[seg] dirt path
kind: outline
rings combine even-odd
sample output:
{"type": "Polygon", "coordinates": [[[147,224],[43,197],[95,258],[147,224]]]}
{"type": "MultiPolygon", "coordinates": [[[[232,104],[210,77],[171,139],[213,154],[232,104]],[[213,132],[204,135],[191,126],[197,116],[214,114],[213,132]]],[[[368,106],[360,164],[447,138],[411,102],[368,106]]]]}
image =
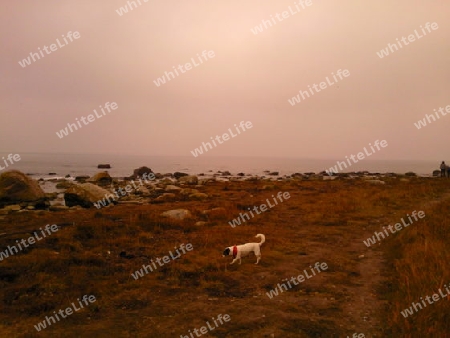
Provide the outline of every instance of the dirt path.
{"type": "Polygon", "coordinates": [[[382,251],[378,248],[372,249],[367,247],[363,244],[363,240],[367,239],[374,232],[366,232],[367,236],[361,238],[350,245],[349,251],[355,255],[359,261],[356,268],[359,275],[358,282],[354,284],[352,288],[349,288],[350,300],[344,306],[344,311],[351,317],[354,324],[352,327],[356,333],[364,333],[366,337],[386,337],[383,333],[384,324],[380,322],[379,314],[384,311],[385,302],[379,299],[377,289],[389,280],[382,273],[385,266],[385,262],[382,251]]]}
{"type": "MultiPolygon", "coordinates": [[[[354,330],[358,333],[364,333],[366,337],[386,337],[386,325],[380,321],[380,314],[384,312],[387,303],[379,298],[380,288],[389,283],[389,279],[386,275],[387,263],[382,249],[383,241],[388,240],[388,237],[375,245],[368,248],[362,241],[374,235],[374,231],[381,231],[383,226],[390,224],[385,218],[381,218],[375,221],[381,226],[369,226],[369,230],[365,232],[359,239],[351,243],[347,251],[351,254],[358,255],[358,259],[357,270],[359,274],[358,283],[348,290],[351,299],[344,306],[344,310],[352,319],[354,323],[354,330]]],[[[417,210],[423,210],[450,198],[450,191],[447,191],[438,198],[430,201],[423,202],[417,210]]]]}

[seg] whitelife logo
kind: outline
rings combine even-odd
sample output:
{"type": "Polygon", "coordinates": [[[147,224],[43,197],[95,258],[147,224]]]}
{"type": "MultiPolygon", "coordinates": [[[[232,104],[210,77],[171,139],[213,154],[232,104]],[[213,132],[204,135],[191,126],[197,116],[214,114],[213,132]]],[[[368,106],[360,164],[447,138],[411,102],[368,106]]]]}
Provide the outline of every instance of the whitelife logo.
{"type": "MultiPolygon", "coordinates": [[[[391,53],[393,53],[399,50],[399,47],[403,49],[403,45],[406,46],[410,44],[412,42],[416,41],[416,38],[419,39],[428,34],[426,32],[422,25],[420,27],[424,35],[420,35],[417,31],[418,30],[414,30],[414,34],[410,34],[407,38],[403,36],[400,40],[403,42],[401,43],[398,38],[396,38],[397,44],[392,44],[388,43],[388,47],[376,53],[380,59],[389,56],[391,51],[391,53]],[[408,40],[409,42],[406,41],[408,40]],[[394,49],[395,46],[395,51],[394,49]]],[[[425,25],[426,30],[430,33],[432,28],[432,30],[436,30],[438,29],[438,25],[435,21],[431,25],[428,21],[425,25]]]]}
{"type": "MultiPolygon", "coordinates": [[[[431,296],[426,296],[425,298],[430,305],[433,304],[441,299],[448,299],[450,295],[450,291],[447,286],[446,283],[444,286],[447,292],[445,295],[440,288],[439,291],[438,289],[439,295],[436,293],[431,296]],[[430,300],[432,297],[433,301],[430,300]],[[440,294],[441,298],[439,296],[440,294]]],[[[408,316],[412,316],[414,313],[413,309],[417,312],[423,309],[421,304],[412,302],[411,304],[412,306],[407,309],[404,309],[401,313],[406,319],[408,316]]],[[[423,297],[420,297],[422,303],[425,308],[427,305],[425,301],[424,302],[423,297]]]]}
{"type": "Polygon", "coordinates": [[[14,255],[14,250],[16,254],[23,250],[22,246],[26,248],[27,248],[31,245],[36,243],[36,242],[41,240],[46,237],[51,235],[59,230],[58,226],[55,224],[51,225],[51,227],[48,223],[45,227],[45,231],[41,228],[40,227],[42,237],[39,237],[38,233],[34,231],[34,236],[29,237],[27,240],[23,239],[19,242],[17,239],[16,242],[17,247],[14,245],[10,246],[9,245],[5,251],[0,251],[0,261],[1,261],[9,257],[14,255]],[[46,236],[45,232],[46,230],[47,234],[46,236]],[[29,245],[25,244],[28,242],[29,245]],[[17,248],[18,246],[19,250],[17,248]],[[9,255],[8,253],[9,250],[9,255]]]}
{"type": "MultiPolygon", "coordinates": [[[[308,271],[304,270],[303,269],[304,275],[301,274],[297,276],[292,277],[288,280],[287,278],[283,280],[286,281],[289,287],[290,290],[294,287],[289,283],[292,282],[295,286],[305,281],[305,276],[309,279],[316,275],[315,269],[316,269],[318,274],[319,273],[328,269],[328,267],[326,263],[322,263],[316,262],[314,266],[314,269],[311,265],[310,268],[312,275],[308,275],[308,271]],[[299,283],[295,282],[298,281],[299,283]]],[[[288,290],[288,288],[285,283],[278,283],[277,288],[273,289],[266,293],[270,300],[274,297],[279,295],[278,290],[279,289],[281,293],[288,290]],[[284,287],[284,291],[283,290],[284,287]]]]}
{"type": "MultiPolygon", "coordinates": [[[[208,320],[206,323],[208,327],[202,326],[200,329],[194,329],[195,337],[199,337],[203,334],[207,334],[208,333],[208,329],[209,328],[210,331],[212,331],[218,327],[219,327],[219,325],[216,321],[216,319],[220,322],[221,325],[231,320],[230,316],[227,314],[223,315],[222,319],[222,314],[218,314],[217,318],[212,317],[213,321],[214,321],[215,327],[212,327],[208,320]],[[200,333],[202,334],[198,334],[198,331],[202,332],[200,333]]],[[[185,335],[180,335],[180,338],[194,338],[194,336],[190,329],[189,332],[189,336],[185,335]]]]}
{"type": "MultiPolygon", "coordinates": [[[[122,16],[132,10],[138,7],[138,6],[136,2],[137,1],[141,7],[142,5],[141,0],[137,0],[135,1],[127,1],[127,5],[125,7],[121,7],[117,10],[116,11],[119,16],[122,16]],[[134,8],[131,6],[134,5],[134,8]]],[[[150,1],[148,0],[142,0],[142,1],[146,3],[150,1]]]]}
{"type": "Polygon", "coordinates": [[[285,19],[289,18],[290,16],[298,13],[303,9],[312,5],[312,0],[301,0],[299,1],[294,3],[297,10],[298,11],[294,11],[291,6],[288,7],[289,11],[283,11],[281,14],[277,12],[275,15],[270,15],[271,19],[269,20],[262,20],[260,25],[256,26],[255,27],[251,29],[252,33],[256,35],[263,32],[264,30],[269,28],[272,27],[277,24],[277,22],[274,17],[275,16],[279,23],[280,22],[281,22],[285,19]]]}
{"type": "Polygon", "coordinates": [[[7,156],[7,160],[3,157],[2,158],[5,165],[5,167],[2,167],[0,164],[0,171],[5,169],[9,167],[9,163],[7,162],[8,159],[11,165],[14,164],[14,161],[17,162],[21,160],[21,158],[19,154],[10,154],[7,156]]]}
{"type": "Polygon", "coordinates": [[[48,55],[57,50],[58,50],[58,47],[61,48],[69,44],[70,43],[66,40],[69,39],[71,43],[72,42],[76,39],[80,39],[80,33],[76,30],[73,34],[70,30],[67,34],[67,39],[63,34],[62,36],[65,43],[66,44],[62,44],[60,43],[59,38],[55,41],[59,44],[57,45],[53,43],[49,47],[44,45],[43,50],[44,50],[46,54],[45,55],[39,46],[38,51],[37,53],[30,52],[28,58],[18,62],[21,67],[24,68],[28,65],[31,65],[31,60],[34,62],[48,55]]]}
{"type": "MultiPolygon", "coordinates": [[[[131,180],[131,184],[128,184],[124,189],[124,191],[120,186],[118,189],[119,193],[120,191],[121,196],[119,196],[118,191],[114,189],[113,193],[105,194],[103,199],[96,202],[93,202],[93,205],[98,209],[99,209],[108,205],[112,203],[110,199],[114,202],[116,201],[116,196],[115,198],[114,194],[116,195],[118,199],[122,196],[122,197],[125,196],[133,191],[133,187],[131,186],[134,186],[134,190],[139,191],[139,187],[137,186],[136,185],[134,180],[131,180]]],[[[155,180],[156,176],[152,173],[144,173],[142,176],[146,183],[148,183],[148,180],[155,180]]],[[[139,180],[141,186],[145,185],[144,184],[141,179],[138,175],[137,179],[139,180]]]]}
{"type": "MultiPolygon", "coordinates": [[[[270,199],[266,199],[267,204],[262,203],[259,207],[261,211],[262,212],[258,212],[258,206],[254,206],[253,209],[258,215],[268,210],[267,205],[268,205],[271,208],[279,204],[273,194],[272,196],[273,200],[275,204],[273,205],[272,206],[269,200],[270,199]]],[[[240,212],[239,217],[238,217],[229,222],[228,222],[230,226],[234,228],[237,225],[241,225],[241,220],[242,218],[242,222],[246,222],[244,216],[250,221],[250,217],[246,211],[244,214],[240,212]]],[[[278,199],[282,202],[290,198],[290,196],[289,192],[283,192],[279,191],[277,195],[278,199]]],[[[248,209],[253,219],[255,216],[249,207],[248,209]]]]}
{"type": "MultiPolygon", "coordinates": [[[[70,315],[74,313],[73,310],[76,312],[80,310],[84,307],[82,302],[84,302],[85,306],[87,306],[96,301],[96,300],[95,296],[91,295],[84,295],[81,302],[79,298],[77,298],[80,308],[77,308],[77,307],[72,301],[71,306],[72,307],[68,307],[64,310],[60,309],[58,312],[60,316],[64,319],[66,318],[70,315]]],[[[59,321],[61,320],[55,310],[54,315],[46,316],[44,321],[40,322],[36,325],[34,325],[35,328],[38,332],[46,328],[48,323],[49,327],[52,323],[56,325],[56,320],[59,321]]]]}
{"type": "Polygon", "coordinates": [[[176,73],[176,76],[180,76],[180,75],[177,70],[178,69],[183,74],[192,69],[192,64],[197,67],[205,61],[207,61],[209,56],[210,59],[215,57],[215,53],[211,50],[207,52],[208,51],[204,50],[201,56],[197,54],[198,61],[201,63],[196,63],[194,58],[191,58],[192,63],[187,62],[184,66],[180,64],[176,67],[174,66],[172,67],[175,73],[171,71],[168,72],[166,71],[163,76],[153,81],[157,87],[160,87],[161,85],[166,83],[166,78],[169,82],[171,79],[169,75],[171,75],[173,80],[174,78],[175,80],[175,75],[176,73]]]}
{"type": "Polygon", "coordinates": [[[349,76],[350,76],[350,72],[346,68],[345,70],[339,69],[336,75],[332,71],[332,76],[335,82],[330,81],[327,75],[326,82],[324,81],[320,82],[318,86],[315,82],[312,86],[308,84],[309,93],[306,89],[305,91],[300,90],[298,94],[287,101],[293,106],[305,100],[310,97],[311,92],[311,96],[317,93],[321,92],[321,90],[325,89],[333,85],[339,81],[337,77],[341,80],[349,76]],[[314,92],[313,90],[314,87],[314,92]]]}
{"type": "MultiPolygon", "coordinates": [[[[342,166],[346,169],[347,169],[347,165],[344,161],[340,162],[339,161],[335,162],[337,163],[334,167],[330,167],[326,172],[330,177],[334,174],[332,173],[338,173],[338,165],[340,170],[343,170],[342,166]]],[[[365,146],[364,149],[363,147],[364,152],[359,152],[356,156],[359,160],[361,160],[365,159],[365,155],[370,156],[374,154],[376,152],[371,143],[369,143],[369,145],[372,151],[372,153],[368,152],[365,146]]],[[[384,148],[388,146],[388,144],[386,140],[381,140],[383,141],[375,140],[374,145],[377,149],[379,151],[381,150],[380,147],[384,148]]],[[[350,161],[351,158],[354,164],[355,163],[359,162],[355,158],[355,155],[351,154],[349,160],[348,156],[345,156],[345,157],[349,166],[353,165],[350,161]]]]}
{"type": "MultiPolygon", "coordinates": [[[[207,142],[203,142],[201,146],[199,148],[195,148],[195,150],[191,152],[194,157],[196,157],[202,154],[203,154],[203,148],[206,153],[208,150],[207,145],[211,149],[213,148],[211,144],[212,143],[207,142]]],[[[241,131],[246,131],[246,127],[248,129],[250,129],[253,127],[252,122],[248,121],[244,123],[244,121],[241,121],[238,128],[235,123],[234,125],[238,134],[241,134],[239,127],[243,130],[241,131]]],[[[230,139],[229,137],[230,135],[226,133],[222,134],[222,138],[224,142],[221,142],[221,136],[217,135],[216,134],[215,141],[216,139],[219,144],[222,144],[230,139]]],[[[228,130],[233,138],[237,136],[237,135],[232,132],[230,127],[228,130]]],[[[214,137],[210,137],[214,145],[214,147],[218,147],[217,146],[213,138],[214,137]]]]}
{"type": "Polygon", "coordinates": [[[427,120],[429,125],[431,123],[436,121],[435,115],[438,118],[436,119],[440,119],[439,113],[441,113],[442,116],[446,116],[448,112],[449,114],[450,112],[450,105],[447,105],[445,108],[445,112],[443,107],[440,107],[437,112],[435,108],[434,111],[435,116],[426,114],[424,119],[420,120],[416,123],[414,123],[415,127],[419,130],[423,127],[426,127],[427,125],[427,120]],[[432,122],[431,120],[432,118],[432,122]]]}
{"type": "MultiPolygon", "coordinates": [[[[60,132],[56,132],[57,135],[60,139],[64,137],[69,135],[69,129],[71,133],[72,132],[78,130],[78,128],[82,128],[83,127],[77,117],[76,120],[78,126],[75,124],[67,123],[68,127],[64,129],[60,130],[60,132]],[[73,126],[74,130],[72,128],[73,126]]],[[[95,116],[93,114],[89,114],[87,117],[87,121],[86,123],[86,118],[83,116],[79,119],[86,125],[94,121],[96,116],[99,120],[103,116],[98,114],[96,109],[94,109],[95,116]]],[[[115,111],[118,107],[117,103],[113,102],[112,103],[106,102],[104,108],[106,108],[111,113],[111,109],[115,111]]],[[[101,110],[104,116],[107,112],[104,111],[102,106],[100,105],[101,110]]]]}
{"type": "MultiPolygon", "coordinates": [[[[138,270],[131,274],[134,279],[136,280],[141,277],[142,277],[150,272],[152,272],[158,268],[152,258],[151,263],[153,265],[147,265],[143,264],[143,269],[138,270]]],[[[170,258],[171,256],[172,260],[174,260],[182,256],[181,255],[181,254],[175,246],[176,252],[177,254],[178,252],[178,256],[173,257],[172,251],[169,251],[170,257],[167,255],[161,258],[156,258],[156,262],[162,267],[163,265],[168,263],[171,261],[170,258]],[[165,263],[161,264],[161,259],[165,263]]],[[[180,245],[180,250],[182,250],[184,255],[188,252],[193,250],[193,246],[191,243],[187,243],[185,247],[184,243],[180,245]]]]}
{"type": "MultiPolygon", "coordinates": [[[[371,237],[364,241],[363,241],[366,246],[369,247],[376,244],[377,240],[381,242],[381,239],[385,239],[385,233],[388,238],[389,234],[389,232],[385,229],[387,228],[383,226],[384,232],[374,232],[374,236],[371,237]]],[[[408,220],[412,223],[405,223],[404,219],[402,217],[401,219],[402,224],[398,222],[394,225],[395,229],[394,231],[392,224],[387,227],[391,233],[392,234],[393,234],[398,231],[402,230],[402,225],[403,224],[405,228],[412,224],[413,222],[409,214],[407,214],[408,220]]],[[[421,219],[425,217],[425,215],[424,211],[415,212],[417,211],[415,209],[411,214],[411,216],[415,219],[416,223],[418,220],[417,215],[421,219]]]]}

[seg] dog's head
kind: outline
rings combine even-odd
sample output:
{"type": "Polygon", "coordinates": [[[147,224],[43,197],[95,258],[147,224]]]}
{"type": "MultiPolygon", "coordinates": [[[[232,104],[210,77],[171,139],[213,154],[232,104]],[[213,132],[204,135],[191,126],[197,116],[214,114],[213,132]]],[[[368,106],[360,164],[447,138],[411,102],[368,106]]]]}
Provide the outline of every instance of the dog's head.
{"type": "Polygon", "coordinates": [[[223,251],[223,257],[230,255],[231,250],[230,249],[229,247],[227,248],[223,251]]]}

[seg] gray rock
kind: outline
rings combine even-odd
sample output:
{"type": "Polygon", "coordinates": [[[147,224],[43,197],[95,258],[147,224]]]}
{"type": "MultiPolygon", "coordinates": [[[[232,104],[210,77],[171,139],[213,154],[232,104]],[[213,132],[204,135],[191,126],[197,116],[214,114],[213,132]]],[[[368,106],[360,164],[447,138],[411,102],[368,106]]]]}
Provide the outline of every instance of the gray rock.
{"type": "Polygon", "coordinates": [[[189,174],[180,172],[176,172],[173,174],[173,178],[174,177],[177,179],[181,178],[179,177],[189,176],[187,175],[189,174]]]}
{"type": "Polygon", "coordinates": [[[189,195],[189,199],[194,200],[204,200],[209,198],[209,196],[207,194],[203,193],[197,193],[189,195]]]}
{"type": "Polygon", "coordinates": [[[108,172],[104,171],[105,172],[100,172],[96,174],[92,177],[87,180],[87,182],[88,182],[104,186],[110,185],[112,183],[112,179],[108,172]]]}
{"type": "Polygon", "coordinates": [[[210,209],[206,210],[203,210],[202,213],[204,215],[221,215],[225,213],[226,211],[226,209],[222,207],[217,207],[215,208],[210,209]]]}
{"type": "Polygon", "coordinates": [[[189,195],[198,193],[200,192],[196,189],[185,188],[180,191],[180,194],[184,196],[189,196],[189,195]]]}
{"type": "Polygon", "coordinates": [[[167,185],[165,189],[165,191],[170,192],[179,192],[183,189],[174,185],[167,185]]]}
{"type": "MultiPolygon", "coordinates": [[[[84,184],[75,185],[71,187],[65,192],[64,197],[65,202],[66,206],[70,207],[78,205],[87,208],[93,207],[93,203],[99,202],[97,201],[102,200],[107,196],[110,197],[110,201],[113,202],[112,196],[116,196],[111,192],[91,183],[82,183],[84,184]]],[[[105,201],[107,204],[108,202],[106,199],[105,201]]]]}
{"type": "Polygon", "coordinates": [[[74,183],[71,182],[66,180],[62,180],[62,181],[57,183],[55,187],[57,188],[55,189],[67,189],[73,185],[74,183]]]}
{"type": "Polygon", "coordinates": [[[204,178],[200,179],[198,183],[200,184],[198,185],[204,185],[211,182],[215,182],[217,180],[214,178],[204,178]]]}
{"type": "Polygon", "coordinates": [[[159,182],[159,183],[167,185],[172,185],[174,182],[175,184],[174,180],[171,179],[167,177],[163,179],[159,182]]]}
{"type": "Polygon", "coordinates": [[[193,176],[185,176],[181,177],[178,179],[180,183],[184,183],[190,185],[197,185],[198,183],[198,178],[199,177],[191,175],[193,176]]]}
{"type": "Polygon", "coordinates": [[[149,168],[145,166],[135,169],[132,176],[130,176],[131,179],[142,178],[145,173],[147,173],[147,176],[150,180],[150,178],[154,177],[154,175],[153,171],[149,168]]]}
{"type": "Polygon", "coordinates": [[[170,210],[162,213],[161,216],[166,217],[177,220],[182,220],[184,219],[192,216],[189,210],[183,209],[176,209],[174,210],[170,210]]]}

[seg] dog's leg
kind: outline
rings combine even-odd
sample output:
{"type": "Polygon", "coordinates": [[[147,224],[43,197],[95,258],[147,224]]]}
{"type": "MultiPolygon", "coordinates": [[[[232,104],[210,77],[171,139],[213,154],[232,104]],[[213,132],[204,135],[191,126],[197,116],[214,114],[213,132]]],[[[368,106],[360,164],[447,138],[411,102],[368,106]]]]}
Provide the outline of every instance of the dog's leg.
{"type": "Polygon", "coordinates": [[[261,258],[260,254],[258,257],[257,255],[257,262],[254,264],[258,264],[261,258]]]}
{"type": "Polygon", "coordinates": [[[241,258],[239,258],[239,265],[241,265],[241,258]]]}
{"type": "Polygon", "coordinates": [[[230,265],[237,261],[239,259],[237,258],[233,259],[233,260],[230,264],[230,265]]]}

